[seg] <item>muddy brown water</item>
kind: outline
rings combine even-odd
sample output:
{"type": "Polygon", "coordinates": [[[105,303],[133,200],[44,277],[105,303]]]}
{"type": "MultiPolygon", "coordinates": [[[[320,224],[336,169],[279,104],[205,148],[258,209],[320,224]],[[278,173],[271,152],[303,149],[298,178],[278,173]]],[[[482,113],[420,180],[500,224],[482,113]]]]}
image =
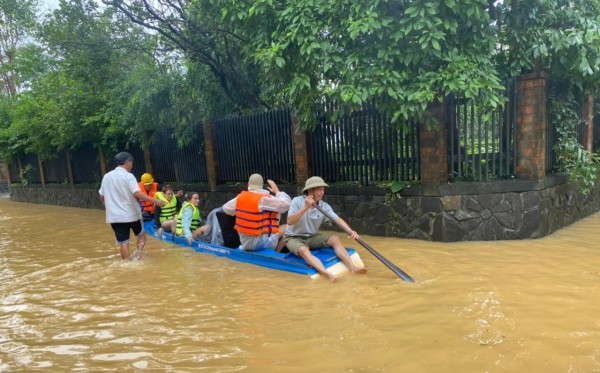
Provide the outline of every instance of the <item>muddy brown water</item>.
{"type": "Polygon", "coordinates": [[[117,371],[216,372],[600,372],[600,213],[591,216],[540,240],[446,243],[363,236],[364,241],[417,280],[415,284],[405,283],[359,245],[355,245],[370,271],[366,276],[344,276],[335,284],[219,258],[148,238],[146,257],[142,262],[121,262],[110,227],[104,223],[104,211],[18,203],[0,198],[0,371],[99,372],[117,371]]]}

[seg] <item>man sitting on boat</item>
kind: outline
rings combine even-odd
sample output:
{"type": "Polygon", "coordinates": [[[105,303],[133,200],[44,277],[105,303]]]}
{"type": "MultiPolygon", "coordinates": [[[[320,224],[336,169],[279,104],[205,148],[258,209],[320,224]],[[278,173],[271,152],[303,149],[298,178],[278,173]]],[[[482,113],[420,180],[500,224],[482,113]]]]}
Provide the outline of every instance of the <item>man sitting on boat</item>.
{"type": "Polygon", "coordinates": [[[350,237],[354,240],[359,238],[358,233],[352,230],[347,223],[334,212],[330,205],[322,201],[327,185],[321,177],[315,176],[308,179],[303,190],[304,195],[296,197],[292,200],[287,219],[288,226],[284,236],[285,245],[293,253],[303,258],[307,263],[332,282],[336,281],[336,276],[325,268],[322,262],[312,254],[310,250],[325,247],[332,247],[336,255],[347,267],[352,273],[363,274],[368,271],[363,267],[359,268],[355,266],[338,236],[334,235],[327,235],[318,233],[320,226],[327,217],[315,208],[315,203],[350,233],[350,237]]]}
{"type": "Polygon", "coordinates": [[[276,249],[281,237],[278,214],[287,211],[290,206],[291,198],[287,193],[280,191],[277,185],[271,180],[266,180],[269,185],[268,190],[263,188],[264,180],[262,176],[258,174],[252,174],[248,180],[248,191],[243,191],[236,197],[226,203],[223,207],[223,211],[227,214],[236,217],[235,230],[239,233],[241,245],[239,249],[246,250],[254,250],[258,248],[265,248],[276,249]]]}

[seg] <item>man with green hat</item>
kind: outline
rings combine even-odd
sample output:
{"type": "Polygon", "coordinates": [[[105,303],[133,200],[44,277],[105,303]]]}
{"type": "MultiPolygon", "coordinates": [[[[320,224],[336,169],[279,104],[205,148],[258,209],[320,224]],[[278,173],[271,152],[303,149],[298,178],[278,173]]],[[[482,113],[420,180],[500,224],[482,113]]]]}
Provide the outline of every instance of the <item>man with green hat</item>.
{"type": "Polygon", "coordinates": [[[332,247],[336,255],[348,268],[352,273],[363,274],[367,272],[365,267],[356,267],[352,261],[346,249],[341,242],[338,236],[318,233],[320,226],[327,217],[313,206],[317,205],[333,218],[350,233],[353,240],[359,239],[358,233],[352,230],[347,223],[334,212],[330,205],[322,200],[327,185],[321,177],[315,176],[308,179],[303,190],[303,196],[296,197],[292,200],[287,219],[288,227],[285,233],[284,240],[287,247],[291,252],[301,257],[321,274],[334,283],[337,277],[325,268],[320,260],[312,254],[309,250],[325,247],[332,247]]]}

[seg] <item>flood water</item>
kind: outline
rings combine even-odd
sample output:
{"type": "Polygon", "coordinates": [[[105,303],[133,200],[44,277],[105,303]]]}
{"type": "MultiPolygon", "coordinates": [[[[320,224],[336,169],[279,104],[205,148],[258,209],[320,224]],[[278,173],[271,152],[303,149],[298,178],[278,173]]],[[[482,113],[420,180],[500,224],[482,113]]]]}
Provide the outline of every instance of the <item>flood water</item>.
{"type": "Polygon", "coordinates": [[[184,249],[148,237],[145,260],[138,262],[122,262],[103,211],[18,203],[0,198],[0,371],[104,372],[464,372],[600,372],[600,214],[596,214],[543,239],[522,241],[443,243],[363,236],[363,240],[416,279],[415,285],[404,282],[360,246],[356,247],[370,271],[366,276],[344,276],[336,283],[262,268],[184,249]]]}

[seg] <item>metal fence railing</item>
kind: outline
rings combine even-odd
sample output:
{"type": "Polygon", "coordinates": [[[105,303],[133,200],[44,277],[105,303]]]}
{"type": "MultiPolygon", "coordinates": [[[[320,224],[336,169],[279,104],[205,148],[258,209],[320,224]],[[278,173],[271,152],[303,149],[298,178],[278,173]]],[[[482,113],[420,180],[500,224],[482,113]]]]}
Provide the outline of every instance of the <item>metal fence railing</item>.
{"type": "MultiPolygon", "coordinates": [[[[150,146],[151,152],[156,158],[152,161],[156,180],[180,183],[207,182],[208,181],[204,148],[204,133],[201,125],[194,127],[194,140],[184,146],[180,147],[177,142],[172,133],[165,132],[157,133],[155,136],[156,141],[150,146]]],[[[139,162],[138,165],[142,167],[139,173],[143,172],[143,162],[139,162]]]]}
{"type": "Polygon", "coordinates": [[[256,172],[268,179],[281,183],[291,182],[295,181],[294,144],[291,116],[289,108],[218,120],[214,122],[215,143],[218,155],[217,166],[218,183],[237,182],[246,182],[249,175],[256,172]]]}
{"type": "Polygon", "coordinates": [[[451,180],[477,181],[486,181],[498,178],[510,178],[515,175],[516,163],[515,140],[516,110],[516,81],[512,79],[506,82],[505,95],[507,101],[505,105],[489,115],[484,117],[476,105],[471,100],[451,98],[448,102],[447,113],[448,144],[449,156],[449,176],[451,180]]]}
{"type": "Polygon", "coordinates": [[[547,91],[547,141],[546,164],[546,172],[551,173],[557,171],[559,166],[558,158],[556,153],[555,146],[559,140],[558,127],[561,123],[555,114],[555,108],[559,105],[566,105],[576,112],[577,117],[580,119],[575,129],[577,140],[581,144],[584,137],[585,125],[582,120],[583,101],[583,97],[579,88],[574,84],[564,81],[553,79],[550,78],[547,91]]]}
{"type": "MultiPolygon", "coordinates": [[[[392,181],[419,181],[421,164],[419,124],[410,123],[401,130],[376,109],[376,103],[370,102],[333,124],[326,117],[337,109],[335,104],[325,104],[319,110],[320,123],[314,131],[305,133],[309,167],[313,175],[318,175],[331,182],[346,182],[364,185],[392,181]]],[[[507,80],[505,89],[506,105],[485,117],[472,101],[458,98],[446,99],[446,120],[449,181],[486,181],[494,179],[514,177],[516,170],[516,149],[515,142],[517,103],[516,79],[507,80]]],[[[294,183],[296,178],[294,131],[290,109],[281,109],[242,116],[215,120],[212,125],[213,146],[218,184],[245,182],[250,174],[256,172],[279,183],[294,183]]],[[[150,151],[155,179],[160,182],[191,183],[208,181],[203,125],[197,125],[190,134],[190,141],[181,147],[171,132],[156,132],[150,151]]],[[[553,147],[557,143],[556,119],[552,114],[553,100],[562,97],[577,103],[578,114],[581,118],[581,96],[572,85],[550,80],[548,94],[547,121],[548,119],[546,170],[553,173],[556,169],[556,155],[553,147]]],[[[98,149],[88,144],[71,149],[71,165],[74,183],[97,183],[102,179],[98,149]]],[[[9,164],[10,179],[16,182],[20,181],[19,169],[24,170],[27,182],[41,184],[38,156],[26,153],[9,164]]],[[[43,161],[45,182],[59,184],[68,182],[67,152],[63,152],[43,161]]],[[[144,153],[139,144],[123,143],[117,148],[129,151],[135,158],[133,173],[138,179],[145,172],[144,153]]],[[[599,148],[600,134],[600,115],[595,115],[595,148],[599,148]]],[[[583,138],[584,127],[580,126],[577,130],[579,141],[583,138]]],[[[109,169],[115,168],[110,159],[114,154],[105,154],[109,161],[109,169]]]]}
{"type": "MultiPolygon", "coordinates": [[[[377,112],[375,108],[375,104],[371,102],[351,114],[340,119],[339,124],[331,124],[323,114],[320,124],[309,136],[308,144],[313,173],[333,182],[338,181],[353,182],[363,185],[367,185],[380,181],[404,180],[409,181],[419,180],[419,131],[418,126],[410,125],[407,134],[393,125],[386,116],[377,112]]],[[[324,112],[335,110],[334,104],[324,105],[324,112]]]]}

